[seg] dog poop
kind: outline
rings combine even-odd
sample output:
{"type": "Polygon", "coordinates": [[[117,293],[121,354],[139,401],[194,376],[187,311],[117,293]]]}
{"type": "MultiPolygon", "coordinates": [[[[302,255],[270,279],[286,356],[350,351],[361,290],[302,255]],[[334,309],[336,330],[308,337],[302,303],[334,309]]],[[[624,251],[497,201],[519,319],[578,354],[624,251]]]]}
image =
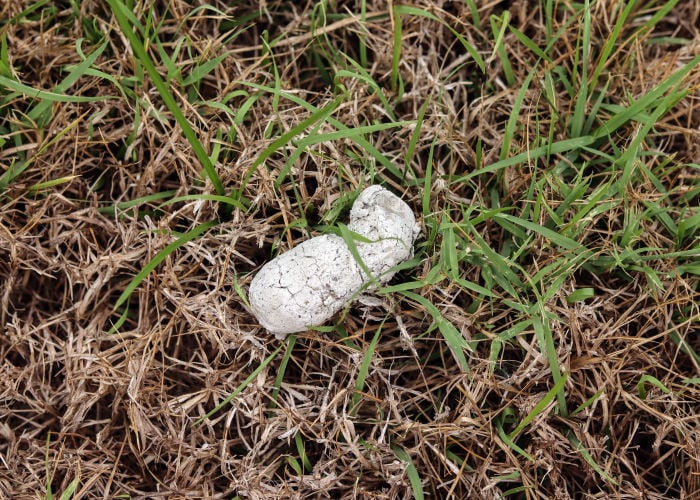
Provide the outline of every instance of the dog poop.
{"type": "MultiPolygon", "coordinates": [[[[305,331],[310,326],[320,326],[344,307],[372,279],[365,272],[342,237],[327,233],[305,241],[264,265],[251,282],[248,297],[253,312],[261,325],[281,339],[291,333],[305,331]]],[[[389,282],[394,273],[389,271],[398,264],[412,257],[414,243],[420,229],[409,206],[397,196],[379,185],[372,185],[362,191],[352,206],[348,229],[361,237],[353,240],[359,259],[374,278],[381,283],[389,282]]]]}

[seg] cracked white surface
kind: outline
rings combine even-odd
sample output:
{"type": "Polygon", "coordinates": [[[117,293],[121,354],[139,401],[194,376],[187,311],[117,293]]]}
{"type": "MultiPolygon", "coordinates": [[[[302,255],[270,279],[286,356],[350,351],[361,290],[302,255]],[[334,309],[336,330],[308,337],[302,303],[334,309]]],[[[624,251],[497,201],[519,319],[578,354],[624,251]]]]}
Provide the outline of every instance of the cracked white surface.
{"type": "MultiPolygon", "coordinates": [[[[251,282],[248,296],[252,311],[262,326],[279,337],[283,337],[290,333],[305,331],[308,327],[321,325],[343,308],[370,279],[361,269],[343,238],[335,235],[322,235],[306,241],[264,265],[251,282]]],[[[373,185],[362,191],[351,208],[348,229],[373,242],[354,241],[360,258],[374,277],[382,283],[387,282],[394,274],[386,271],[413,256],[413,244],[419,232],[419,227],[411,210],[401,199],[381,186],[373,185]]]]}

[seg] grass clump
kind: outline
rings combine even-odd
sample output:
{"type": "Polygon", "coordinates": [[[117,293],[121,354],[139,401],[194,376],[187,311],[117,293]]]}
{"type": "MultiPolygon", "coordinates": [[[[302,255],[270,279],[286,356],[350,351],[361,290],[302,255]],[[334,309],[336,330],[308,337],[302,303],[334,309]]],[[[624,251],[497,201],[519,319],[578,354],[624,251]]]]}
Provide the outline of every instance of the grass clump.
{"type": "Polygon", "coordinates": [[[68,2],[23,1],[0,6],[0,395],[0,488],[1,496],[263,498],[307,497],[414,498],[693,498],[699,495],[700,316],[698,286],[700,247],[698,112],[700,73],[698,14],[690,1],[545,1],[526,6],[493,2],[387,4],[379,2],[242,3],[68,2]],[[330,324],[280,342],[259,327],[247,309],[246,288],[255,270],[275,255],[321,232],[340,231],[355,192],[370,183],[381,183],[404,198],[421,218],[422,234],[412,259],[369,302],[352,304],[330,324]]]}

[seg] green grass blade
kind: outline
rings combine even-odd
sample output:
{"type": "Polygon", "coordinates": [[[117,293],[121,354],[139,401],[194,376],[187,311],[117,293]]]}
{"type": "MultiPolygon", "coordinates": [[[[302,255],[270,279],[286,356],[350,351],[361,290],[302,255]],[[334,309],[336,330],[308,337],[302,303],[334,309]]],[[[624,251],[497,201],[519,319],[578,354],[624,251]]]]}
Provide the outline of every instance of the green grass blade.
{"type": "MultiPolygon", "coordinates": [[[[503,422],[504,418],[502,416],[496,418],[494,424],[496,428],[497,432],[503,443],[516,452],[530,461],[533,462],[535,461],[533,457],[516,444],[511,437],[507,434],[503,428],[503,422]]],[[[513,411],[508,408],[503,411],[513,411]]]]}
{"type": "Polygon", "coordinates": [[[50,500],[53,498],[51,482],[52,482],[52,477],[50,467],[50,462],[49,455],[51,435],[51,430],[47,434],[45,450],[45,461],[46,483],[46,494],[45,499],[50,500]]]}
{"type": "Polygon", "coordinates": [[[270,407],[273,408],[277,407],[277,401],[286,370],[289,362],[292,356],[295,344],[296,344],[297,336],[291,333],[286,340],[286,348],[278,369],[274,384],[273,390],[271,396],[271,402],[270,407]]]}
{"type": "Polygon", "coordinates": [[[294,471],[298,476],[302,476],[303,474],[303,469],[301,465],[296,458],[291,456],[287,456],[286,459],[287,463],[291,466],[294,471]]]}
{"type": "Polygon", "coordinates": [[[343,98],[343,96],[339,96],[332,101],[328,103],[322,108],[318,109],[306,118],[276,139],[254,160],[244,176],[237,193],[233,198],[240,199],[249,179],[260,165],[261,165],[273,154],[289,142],[297,135],[304,131],[317,122],[327,119],[330,115],[338,106],[343,98]]]}
{"type": "Polygon", "coordinates": [[[9,53],[7,39],[7,32],[3,31],[0,35],[0,75],[11,79],[12,75],[11,68],[12,64],[9,57],[9,53]]]}
{"type": "Polygon", "coordinates": [[[183,87],[198,83],[205,77],[225,59],[231,55],[224,53],[210,60],[207,60],[193,68],[190,73],[182,82],[183,87]]]}
{"type": "Polygon", "coordinates": [[[53,136],[50,140],[43,143],[38,150],[36,154],[26,161],[21,160],[16,162],[11,162],[9,167],[1,177],[0,175],[0,194],[2,194],[9,184],[12,182],[31,166],[34,159],[43,154],[81,123],[82,117],[78,117],[60,131],[53,136]]]}
{"type": "Polygon", "coordinates": [[[345,69],[338,70],[335,74],[335,78],[334,78],[336,86],[340,86],[342,79],[347,78],[356,79],[367,84],[371,88],[382,103],[384,110],[393,122],[397,120],[393,107],[387,98],[381,86],[373,79],[369,73],[350,57],[345,54],[342,54],[346,61],[352,65],[357,71],[355,72],[345,69]]]}
{"type": "Polygon", "coordinates": [[[471,348],[456,327],[446,319],[442,315],[436,306],[425,298],[412,292],[406,291],[399,292],[424,307],[431,316],[446,342],[459,366],[465,373],[469,374],[470,372],[467,360],[464,351],[471,351],[471,348]]]}
{"type": "Polygon", "coordinates": [[[411,162],[414,156],[417,144],[420,138],[426,111],[431,101],[428,97],[421,107],[415,122],[415,127],[410,139],[408,145],[405,155],[404,164],[404,172],[411,175],[411,178],[417,178],[411,167],[411,162]]]}
{"type": "Polygon", "coordinates": [[[603,70],[610,60],[610,57],[617,44],[618,39],[622,30],[626,23],[628,17],[638,2],[638,0],[630,0],[625,6],[621,13],[618,17],[610,34],[603,45],[603,48],[598,58],[598,62],[593,72],[591,80],[591,88],[595,89],[597,85],[597,82],[603,70]]]}
{"type": "Polygon", "coordinates": [[[306,447],[302,439],[302,434],[299,432],[297,432],[294,437],[296,448],[297,446],[297,452],[303,466],[302,471],[312,471],[313,467],[306,451],[306,447]]]}
{"type": "Polygon", "coordinates": [[[552,63],[551,59],[533,40],[516,28],[509,24],[508,28],[524,46],[525,46],[541,59],[546,61],[552,63]]]}
{"type": "Polygon", "coordinates": [[[498,54],[503,70],[507,85],[510,86],[514,85],[515,81],[515,76],[509,59],[507,50],[503,40],[510,21],[510,12],[506,10],[502,13],[502,18],[495,15],[490,16],[491,28],[495,38],[494,43],[493,53],[490,59],[495,58],[495,55],[498,54]]]}
{"type": "Polygon", "coordinates": [[[554,394],[558,400],[559,411],[562,416],[567,416],[568,413],[563,385],[566,381],[567,376],[566,372],[562,372],[554,343],[551,329],[548,320],[548,316],[544,308],[543,302],[541,301],[534,306],[540,309],[539,315],[533,317],[533,327],[542,353],[548,361],[554,382],[557,389],[554,394]]]}
{"type": "Polygon", "coordinates": [[[156,201],[173,196],[178,191],[174,190],[167,190],[169,191],[158,192],[131,200],[117,203],[103,207],[98,208],[98,212],[107,215],[113,216],[119,211],[123,211],[133,207],[154,201],[156,201]]]}
{"type": "Polygon", "coordinates": [[[46,190],[49,188],[58,186],[64,184],[69,183],[73,180],[79,177],[74,175],[59,178],[37,183],[32,185],[27,188],[28,193],[35,194],[40,191],[46,190]]]}
{"type": "Polygon", "coordinates": [[[72,498],[80,483],[80,480],[77,476],[68,486],[60,496],[60,500],[69,500],[72,498]]]}
{"type": "Polygon", "coordinates": [[[569,432],[567,437],[576,450],[579,452],[584,459],[591,467],[597,473],[605,480],[609,482],[614,485],[618,485],[617,481],[616,481],[609,475],[596,463],[594,459],[572,432],[569,432]]]}
{"type": "Polygon", "coordinates": [[[537,65],[536,64],[524,80],[516,97],[504,131],[503,142],[499,158],[501,160],[505,160],[510,152],[510,145],[512,140],[515,136],[515,129],[520,119],[521,109],[528,89],[537,69],[537,65]]]}
{"type": "Polygon", "coordinates": [[[225,195],[224,187],[207,153],[199,140],[196,133],[179,107],[168,86],[160,75],[139,37],[133,32],[133,12],[120,0],[107,0],[121,28],[122,32],[127,39],[137,59],[143,66],[160,95],[162,100],[177,122],[213,185],[217,195],[225,195]]]}
{"type": "Polygon", "coordinates": [[[590,0],[585,0],[583,8],[583,32],[581,44],[581,57],[578,62],[580,66],[579,84],[574,107],[574,111],[570,121],[570,137],[579,137],[582,133],[586,118],[585,114],[589,96],[588,77],[588,67],[590,54],[591,40],[591,21],[590,0]]]}
{"type": "Polygon", "coordinates": [[[501,348],[510,340],[532,326],[532,319],[527,319],[517,323],[511,327],[499,333],[495,339],[491,343],[489,355],[489,373],[493,375],[501,348]]]}
{"type": "Polygon", "coordinates": [[[399,102],[402,97],[404,84],[400,72],[402,38],[402,28],[401,15],[398,11],[397,6],[393,6],[393,14],[394,28],[393,39],[392,58],[391,75],[390,79],[391,83],[391,89],[394,93],[396,97],[396,101],[399,102]]]}
{"type": "Polygon", "coordinates": [[[602,388],[571,412],[570,416],[572,417],[576,415],[584,410],[589,407],[598,400],[605,390],[605,388],[602,388]]]}
{"type": "MultiPolygon", "coordinates": [[[[690,344],[687,340],[683,338],[676,332],[671,332],[670,335],[671,340],[677,345],[680,351],[689,356],[693,358],[696,363],[700,364],[700,356],[690,344]]],[[[697,316],[694,319],[696,322],[699,318],[697,316]]]]}
{"type": "Polygon", "coordinates": [[[367,45],[366,41],[367,39],[367,32],[366,28],[367,16],[367,4],[366,0],[361,0],[360,13],[360,17],[361,25],[360,32],[358,35],[359,41],[359,45],[360,63],[363,68],[368,68],[367,45]]]}
{"type": "MultiPolygon", "coordinates": [[[[106,40],[79,64],[71,69],[67,76],[54,88],[54,92],[58,94],[63,94],[84,74],[87,69],[91,67],[106,48],[108,44],[108,40],[106,40]]],[[[33,121],[44,121],[39,118],[49,110],[52,103],[50,100],[44,100],[38,104],[28,113],[28,117],[33,121]]],[[[76,48],[78,53],[82,53],[80,46],[83,39],[76,40],[76,48]]]]}
{"type": "Polygon", "coordinates": [[[414,500],[424,500],[424,493],[419,473],[415,465],[406,451],[398,445],[392,445],[392,449],[397,457],[406,465],[406,473],[409,479],[411,486],[414,500]]]}
{"type": "Polygon", "coordinates": [[[642,146],[649,132],[654,128],[661,117],[668,113],[671,108],[681,99],[687,95],[687,91],[683,90],[678,92],[672,92],[661,100],[659,104],[650,115],[649,118],[637,132],[624,153],[617,159],[616,164],[622,166],[623,171],[620,183],[622,187],[626,186],[632,178],[632,174],[637,163],[640,162],[640,154],[642,146]]]}
{"type": "Polygon", "coordinates": [[[554,2],[559,0],[545,0],[544,5],[545,32],[547,40],[553,40],[553,29],[554,11],[553,6],[554,2]]]}
{"type": "Polygon", "coordinates": [[[431,142],[425,169],[425,177],[423,181],[423,188],[421,196],[421,201],[422,213],[427,223],[427,219],[430,215],[431,208],[430,204],[432,183],[433,183],[432,177],[435,147],[437,143],[437,135],[431,142]]]}
{"type": "MultiPolygon", "coordinates": [[[[675,8],[679,1],[680,0],[665,0],[659,9],[638,28],[635,33],[635,36],[639,36],[640,34],[650,29],[655,27],[660,21],[664,20],[671,11],[675,8]]],[[[636,3],[635,1],[630,3],[636,3]]],[[[670,40],[674,40],[671,37],[670,40]]]]}
{"type": "Polygon", "coordinates": [[[186,195],[170,199],[162,203],[158,207],[160,208],[172,204],[185,201],[192,201],[196,200],[201,201],[214,201],[223,204],[228,204],[245,212],[248,208],[245,204],[232,198],[233,197],[208,194],[194,194],[190,195],[186,195]]]}
{"type": "Polygon", "coordinates": [[[481,21],[478,6],[474,0],[465,0],[471,16],[475,27],[477,31],[481,31],[481,21]]]}
{"type": "Polygon", "coordinates": [[[459,260],[457,253],[457,246],[454,231],[450,226],[440,228],[439,231],[442,236],[442,241],[439,254],[440,256],[440,263],[447,276],[454,280],[459,278],[460,273],[459,260]]]}
{"type": "Polygon", "coordinates": [[[37,89],[0,75],[0,86],[1,86],[31,98],[41,99],[45,102],[53,103],[54,102],[81,103],[79,102],[92,102],[113,99],[117,96],[99,96],[93,97],[75,96],[37,89]]]}
{"type": "Polygon", "coordinates": [[[398,121],[400,122],[382,123],[343,129],[316,135],[312,134],[298,141],[297,146],[304,147],[321,143],[324,143],[340,139],[353,139],[359,136],[366,134],[390,129],[404,127],[416,123],[412,121],[398,121]]]}
{"type": "Polygon", "coordinates": [[[120,315],[116,322],[113,323],[111,327],[107,332],[106,335],[112,335],[118,332],[119,330],[124,324],[129,317],[129,306],[130,302],[128,299],[125,305],[124,304],[123,310],[120,315]]]}
{"type": "Polygon", "coordinates": [[[637,115],[653,107],[666,92],[680,84],[684,77],[694,68],[700,63],[700,55],[698,55],[667,78],[658,84],[642,97],[635,101],[629,106],[624,108],[599,127],[592,134],[595,139],[610,136],[618,129],[630,121],[635,119],[637,115]]]}
{"type": "Polygon", "coordinates": [[[460,183],[485,174],[496,172],[510,166],[528,162],[533,162],[545,156],[569,152],[591,145],[596,139],[591,136],[584,136],[576,138],[567,139],[543,146],[536,147],[524,152],[496,162],[492,164],[474,171],[466,175],[455,178],[450,181],[450,184],[460,183]]]}
{"type": "Polygon", "coordinates": [[[209,229],[217,225],[218,221],[211,221],[199,225],[189,232],[185,233],[176,240],[168,245],[157,253],[131,281],[115,303],[114,309],[117,309],[127,301],[133,292],[146,277],[162,262],[172,253],[186,243],[196,238],[209,229]]]}
{"type": "Polygon", "coordinates": [[[217,413],[233,400],[237,396],[254,380],[255,380],[262,371],[264,369],[271,363],[281,350],[285,343],[281,343],[266,359],[262,361],[250,375],[229,395],[219,404],[205,415],[196,420],[193,425],[198,426],[206,420],[207,420],[217,413]]]}
{"type": "MultiPolygon", "coordinates": [[[[372,158],[379,164],[388,170],[393,175],[398,178],[404,178],[404,174],[395,166],[393,162],[382,153],[373,145],[361,136],[357,136],[352,138],[359,147],[363,149],[367,154],[368,158],[372,158]]],[[[320,110],[316,107],[292,94],[280,90],[280,96],[315,113],[320,110]]],[[[275,89],[270,87],[250,82],[241,81],[240,84],[249,86],[256,89],[267,92],[274,93],[275,89]]],[[[339,130],[346,130],[350,128],[341,122],[329,116],[327,119],[329,124],[339,130]]]]}
{"type": "Polygon", "coordinates": [[[648,383],[655,386],[665,394],[670,394],[671,392],[664,384],[655,377],[649,374],[645,374],[640,377],[637,386],[639,397],[643,400],[645,400],[647,396],[646,385],[648,383]]]}
{"type": "Polygon", "coordinates": [[[553,243],[563,248],[571,250],[577,250],[582,248],[580,243],[557,232],[535,223],[508,214],[498,213],[493,215],[493,219],[497,219],[505,220],[529,230],[537,233],[549,240],[553,243]]]}
{"type": "Polygon", "coordinates": [[[565,372],[563,375],[545,395],[522,420],[515,429],[511,432],[509,436],[511,440],[513,439],[528,425],[541,413],[545,410],[548,405],[556,398],[558,393],[563,389],[565,384],[568,379],[568,373],[565,372]]]}
{"type": "Polygon", "coordinates": [[[419,16],[428,18],[441,24],[450,30],[464,48],[470,55],[481,71],[482,73],[486,73],[486,64],[485,62],[475,47],[468,43],[464,37],[450,25],[430,12],[419,8],[407,5],[395,5],[394,9],[397,14],[419,16]]]}
{"type": "Polygon", "coordinates": [[[0,26],[4,26],[6,22],[8,24],[13,24],[17,23],[34,12],[40,9],[52,0],[39,0],[23,10],[19,13],[8,20],[0,20],[0,26]]]}
{"type": "Polygon", "coordinates": [[[581,302],[594,297],[595,295],[595,288],[585,287],[587,288],[581,288],[576,290],[568,295],[567,295],[566,299],[567,303],[572,303],[581,302]]]}
{"type": "Polygon", "coordinates": [[[371,240],[368,240],[360,235],[351,231],[347,226],[341,223],[338,223],[339,234],[345,242],[351,254],[360,268],[361,268],[368,280],[366,284],[367,286],[379,283],[377,279],[361,258],[355,242],[356,240],[364,243],[371,244],[371,240]]]}
{"type": "Polygon", "coordinates": [[[384,322],[382,322],[377,328],[371,341],[363,355],[362,361],[358,370],[356,383],[355,384],[355,391],[352,397],[352,404],[350,412],[350,415],[353,416],[357,414],[362,393],[364,390],[365,381],[368,375],[371,362],[383,328],[384,322]]]}

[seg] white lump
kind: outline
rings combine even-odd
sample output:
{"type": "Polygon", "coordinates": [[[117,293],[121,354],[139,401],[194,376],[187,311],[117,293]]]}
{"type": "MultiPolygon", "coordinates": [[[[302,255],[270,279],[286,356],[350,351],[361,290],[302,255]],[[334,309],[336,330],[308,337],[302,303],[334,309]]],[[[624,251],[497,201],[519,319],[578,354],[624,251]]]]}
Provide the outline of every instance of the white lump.
{"type": "MultiPolygon", "coordinates": [[[[249,301],[254,314],[262,326],[279,337],[323,324],[346,305],[371,279],[361,268],[342,237],[334,235],[322,235],[306,241],[264,265],[252,281],[249,290],[249,301]]],[[[384,284],[395,274],[387,271],[413,256],[413,244],[419,232],[419,227],[412,211],[400,198],[379,185],[372,185],[361,192],[352,207],[348,229],[371,241],[353,240],[361,261],[376,280],[384,284]]]]}

